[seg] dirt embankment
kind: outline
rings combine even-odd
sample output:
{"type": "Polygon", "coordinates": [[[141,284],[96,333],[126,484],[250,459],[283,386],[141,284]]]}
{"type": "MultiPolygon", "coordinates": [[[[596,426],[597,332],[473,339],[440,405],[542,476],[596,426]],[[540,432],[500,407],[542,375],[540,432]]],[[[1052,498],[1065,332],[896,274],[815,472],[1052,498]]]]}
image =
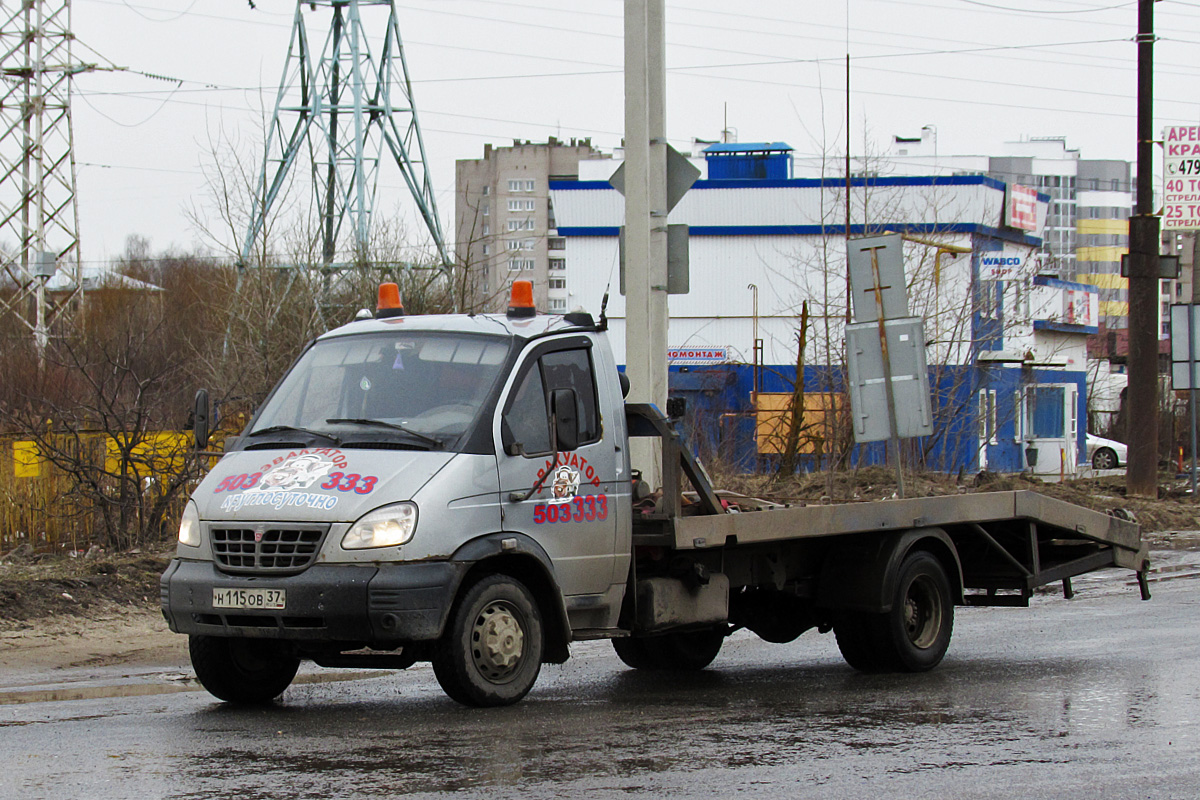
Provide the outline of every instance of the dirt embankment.
{"type": "Polygon", "coordinates": [[[170,558],[170,553],[153,554],[133,553],[85,558],[18,553],[14,552],[0,559],[0,628],[8,628],[34,619],[63,616],[93,616],[128,610],[151,610],[157,608],[159,601],[159,578],[170,558]]]}

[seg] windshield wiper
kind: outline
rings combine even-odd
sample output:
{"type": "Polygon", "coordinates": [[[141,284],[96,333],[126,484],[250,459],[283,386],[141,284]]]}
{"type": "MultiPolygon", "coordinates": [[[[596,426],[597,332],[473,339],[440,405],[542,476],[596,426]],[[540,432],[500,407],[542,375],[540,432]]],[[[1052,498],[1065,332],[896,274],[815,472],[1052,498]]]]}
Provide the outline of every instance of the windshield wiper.
{"type": "Polygon", "coordinates": [[[314,430],[286,425],[275,425],[269,427],[257,430],[246,435],[250,438],[273,433],[288,432],[298,432],[325,439],[340,447],[342,442],[338,437],[330,434],[314,430]]]}
{"type": "Polygon", "coordinates": [[[333,418],[325,420],[327,424],[349,424],[382,427],[400,431],[432,447],[439,448],[443,447],[443,441],[410,429],[402,425],[381,420],[362,418],[333,418]]]}

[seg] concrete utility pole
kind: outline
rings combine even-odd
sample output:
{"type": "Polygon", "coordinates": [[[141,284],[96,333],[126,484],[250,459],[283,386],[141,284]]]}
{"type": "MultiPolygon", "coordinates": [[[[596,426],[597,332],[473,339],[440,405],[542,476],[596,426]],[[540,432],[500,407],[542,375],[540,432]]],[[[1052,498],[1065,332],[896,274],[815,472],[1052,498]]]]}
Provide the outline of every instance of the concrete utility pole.
{"type": "MultiPolygon", "coordinates": [[[[665,130],[665,0],[625,0],[625,237],[626,301],[626,370],[631,382],[630,401],[653,403],[664,412],[667,398],[667,332],[668,328],[667,255],[667,146],[665,130]]],[[[661,486],[659,441],[636,438],[631,445],[631,458],[651,488],[661,486]]]]}
{"type": "Polygon", "coordinates": [[[1158,372],[1159,218],[1154,215],[1153,201],[1154,149],[1153,116],[1153,0],[1139,0],[1138,60],[1137,187],[1135,213],[1130,222],[1129,288],[1128,413],[1127,441],[1129,449],[1129,461],[1127,471],[1127,494],[1152,498],[1157,495],[1158,435],[1158,372]]]}

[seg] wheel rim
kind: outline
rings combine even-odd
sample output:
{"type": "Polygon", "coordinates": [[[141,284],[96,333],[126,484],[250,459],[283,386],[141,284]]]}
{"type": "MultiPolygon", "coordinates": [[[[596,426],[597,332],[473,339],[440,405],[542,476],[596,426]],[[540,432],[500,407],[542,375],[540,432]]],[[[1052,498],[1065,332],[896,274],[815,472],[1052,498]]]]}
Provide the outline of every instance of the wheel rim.
{"type": "Polygon", "coordinates": [[[910,585],[906,594],[904,604],[904,628],[910,642],[917,648],[926,649],[932,646],[937,639],[942,627],[942,608],[940,591],[932,579],[923,575],[917,577],[910,585]]]}
{"type": "Polygon", "coordinates": [[[496,601],[487,604],[476,617],[471,632],[471,647],[474,664],[481,675],[492,683],[504,683],[511,679],[522,664],[525,634],[519,612],[507,602],[496,601]]]}

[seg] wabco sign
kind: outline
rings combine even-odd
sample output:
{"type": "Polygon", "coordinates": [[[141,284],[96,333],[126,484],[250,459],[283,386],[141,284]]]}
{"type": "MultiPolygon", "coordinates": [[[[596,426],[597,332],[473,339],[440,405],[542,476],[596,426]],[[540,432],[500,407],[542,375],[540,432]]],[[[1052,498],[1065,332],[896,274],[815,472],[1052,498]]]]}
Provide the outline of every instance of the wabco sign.
{"type": "Polygon", "coordinates": [[[1016,280],[1022,277],[1023,270],[1027,257],[1026,253],[1007,250],[1003,251],[980,254],[980,279],[985,280],[1001,281],[1006,280],[1016,280]]]}

